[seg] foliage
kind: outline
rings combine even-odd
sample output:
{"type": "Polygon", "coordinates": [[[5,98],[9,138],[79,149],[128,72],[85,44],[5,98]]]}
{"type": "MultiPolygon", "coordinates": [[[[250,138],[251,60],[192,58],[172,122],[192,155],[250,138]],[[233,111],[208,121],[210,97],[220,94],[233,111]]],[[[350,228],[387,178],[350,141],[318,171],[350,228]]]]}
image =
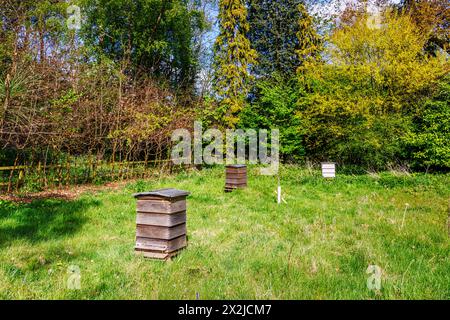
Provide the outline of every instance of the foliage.
{"type": "Polygon", "coordinates": [[[450,39],[449,37],[450,33],[450,8],[448,0],[403,0],[401,4],[401,8],[411,15],[413,20],[424,34],[428,36],[428,39],[425,47],[431,54],[439,48],[445,50],[450,54],[450,45],[449,47],[450,39]]]}
{"type": "Polygon", "coordinates": [[[195,96],[193,84],[198,74],[198,56],[199,45],[192,42],[203,30],[203,15],[198,1],[193,4],[183,1],[78,1],[73,3],[81,7],[83,29],[79,32],[69,31],[66,22],[68,1],[3,0],[2,4],[0,38],[0,138],[2,149],[0,157],[2,163],[34,164],[41,162],[57,164],[64,160],[62,155],[83,156],[114,161],[127,161],[146,160],[165,157],[171,144],[170,133],[179,126],[187,127],[192,119],[195,96]],[[155,38],[150,42],[149,34],[154,32],[155,38]]]}
{"type": "Polygon", "coordinates": [[[337,10],[326,13],[327,0],[311,1],[222,0],[218,2],[218,30],[213,29],[206,37],[207,21],[217,13],[212,7],[215,0],[80,0],[68,2],[63,0],[1,0],[0,28],[0,160],[2,164],[29,164],[44,163],[57,165],[65,161],[65,155],[109,161],[143,161],[166,158],[172,145],[170,134],[177,128],[192,128],[194,119],[204,120],[204,127],[222,127],[280,128],[282,141],[281,152],[285,160],[307,158],[314,161],[328,159],[365,167],[380,168],[396,162],[413,164],[415,168],[445,169],[447,165],[446,122],[448,101],[443,93],[436,93],[437,84],[449,70],[448,49],[448,6],[445,0],[405,0],[395,6],[389,1],[380,1],[383,21],[373,25],[367,11],[368,1],[353,1],[341,15],[337,10]],[[67,29],[68,7],[71,3],[81,7],[82,29],[77,31],[67,29]],[[219,32],[214,46],[212,39],[219,32]]]}
{"type": "Polygon", "coordinates": [[[281,153],[285,159],[298,160],[305,155],[300,134],[300,120],[295,115],[297,108],[297,101],[301,94],[299,86],[295,78],[296,71],[306,70],[310,64],[319,60],[321,40],[316,31],[312,18],[307,11],[303,1],[251,1],[249,18],[254,29],[249,33],[252,40],[259,53],[261,65],[256,66],[256,72],[258,79],[251,93],[250,100],[250,105],[246,107],[242,115],[241,126],[257,129],[262,128],[269,129],[276,128],[280,129],[281,153]]]}
{"type": "Polygon", "coordinates": [[[141,0],[137,1],[125,0],[88,0],[82,1],[83,11],[86,17],[82,34],[87,44],[101,55],[105,54],[115,61],[124,61],[133,72],[150,72],[156,76],[162,77],[178,85],[193,86],[198,66],[198,57],[192,48],[192,40],[198,29],[202,30],[205,26],[202,14],[197,10],[188,8],[187,1],[181,0],[141,0]]]}
{"type": "Polygon", "coordinates": [[[409,151],[412,155],[415,166],[450,170],[450,164],[450,79],[448,76],[445,82],[443,81],[435,96],[426,101],[424,107],[414,118],[414,124],[413,131],[405,137],[409,151]]]}
{"type": "Polygon", "coordinates": [[[423,54],[423,47],[427,39],[419,31],[409,16],[385,12],[383,24],[378,28],[371,28],[367,22],[367,16],[360,16],[352,25],[345,25],[335,30],[331,37],[325,56],[330,60],[326,63],[317,63],[308,70],[305,84],[313,90],[299,100],[299,112],[308,154],[323,159],[330,158],[341,161],[369,166],[378,167],[400,159],[401,138],[408,130],[412,115],[421,108],[424,97],[433,90],[439,78],[446,73],[446,61],[441,57],[431,57],[423,54]]]}
{"type": "Polygon", "coordinates": [[[300,62],[296,54],[299,44],[297,33],[300,31],[298,22],[300,14],[296,7],[302,2],[299,0],[281,0],[277,1],[265,0],[248,0],[248,20],[250,27],[248,37],[252,46],[258,52],[258,64],[254,66],[252,71],[260,77],[266,77],[275,72],[287,76],[291,76],[300,64],[300,62]]]}
{"type": "Polygon", "coordinates": [[[320,54],[322,50],[322,40],[315,29],[313,18],[309,14],[304,3],[300,3],[297,9],[300,13],[298,21],[297,20],[298,30],[296,36],[298,40],[298,49],[296,50],[300,63],[297,69],[297,71],[301,76],[307,69],[311,68],[314,63],[320,61],[320,54]]]}
{"type": "Polygon", "coordinates": [[[245,100],[249,89],[249,82],[251,78],[248,70],[250,66],[256,63],[256,53],[246,36],[249,31],[250,26],[247,20],[247,10],[244,0],[220,0],[218,21],[220,30],[215,43],[215,81],[214,86],[220,101],[219,107],[220,111],[223,115],[223,122],[230,127],[234,127],[237,123],[239,119],[239,113],[244,107],[245,100]]]}
{"type": "Polygon", "coordinates": [[[243,111],[241,116],[240,127],[246,128],[259,129],[280,129],[280,153],[286,159],[298,159],[305,154],[299,130],[300,124],[297,117],[293,116],[297,107],[297,101],[299,97],[299,87],[295,77],[287,81],[282,75],[274,73],[272,77],[265,80],[261,80],[257,82],[252,103],[248,105],[243,111]]]}

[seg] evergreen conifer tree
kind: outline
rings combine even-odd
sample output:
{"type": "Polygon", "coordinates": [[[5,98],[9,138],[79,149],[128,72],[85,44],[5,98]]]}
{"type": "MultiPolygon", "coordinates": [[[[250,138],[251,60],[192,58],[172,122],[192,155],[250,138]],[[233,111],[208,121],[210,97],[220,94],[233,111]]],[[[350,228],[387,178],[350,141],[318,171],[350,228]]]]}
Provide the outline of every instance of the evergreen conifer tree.
{"type": "Polygon", "coordinates": [[[224,123],[233,129],[239,120],[239,113],[243,109],[247,95],[251,77],[249,71],[250,66],[256,63],[257,52],[252,48],[247,36],[250,27],[247,18],[247,8],[244,0],[219,0],[219,23],[220,31],[215,44],[215,86],[216,92],[219,97],[219,109],[224,115],[224,123]]]}

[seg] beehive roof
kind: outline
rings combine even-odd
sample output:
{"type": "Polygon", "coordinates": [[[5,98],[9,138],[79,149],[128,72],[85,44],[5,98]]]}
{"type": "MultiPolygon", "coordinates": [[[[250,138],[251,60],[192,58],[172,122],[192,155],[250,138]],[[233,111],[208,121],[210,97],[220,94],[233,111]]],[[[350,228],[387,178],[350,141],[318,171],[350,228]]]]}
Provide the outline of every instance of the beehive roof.
{"type": "Polygon", "coordinates": [[[228,165],[225,167],[230,168],[246,168],[246,165],[239,164],[237,165],[228,165]]]}
{"type": "Polygon", "coordinates": [[[132,196],[136,198],[152,196],[154,197],[158,197],[170,199],[182,197],[186,197],[187,196],[191,193],[186,191],[174,189],[169,188],[171,189],[162,189],[149,192],[137,193],[132,196]]]}

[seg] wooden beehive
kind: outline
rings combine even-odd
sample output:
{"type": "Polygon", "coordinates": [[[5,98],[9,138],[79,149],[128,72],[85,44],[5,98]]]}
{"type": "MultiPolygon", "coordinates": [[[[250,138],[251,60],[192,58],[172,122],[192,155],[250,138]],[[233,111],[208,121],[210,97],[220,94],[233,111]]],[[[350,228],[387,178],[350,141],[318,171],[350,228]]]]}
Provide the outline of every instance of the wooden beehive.
{"type": "Polygon", "coordinates": [[[325,178],[335,178],[336,172],[336,164],[334,163],[327,162],[325,163],[321,163],[322,172],[322,176],[325,178]]]}
{"type": "Polygon", "coordinates": [[[226,166],[226,174],[225,191],[227,192],[231,192],[234,190],[239,189],[243,189],[247,187],[247,167],[244,165],[230,165],[226,166]]]}
{"type": "Polygon", "coordinates": [[[134,196],[137,200],[136,239],[136,244],[135,248],[136,252],[148,258],[161,259],[167,259],[174,256],[182,249],[187,246],[186,213],[186,198],[189,194],[189,192],[173,189],[163,189],[151,192],[135,194],[134,196]]]}

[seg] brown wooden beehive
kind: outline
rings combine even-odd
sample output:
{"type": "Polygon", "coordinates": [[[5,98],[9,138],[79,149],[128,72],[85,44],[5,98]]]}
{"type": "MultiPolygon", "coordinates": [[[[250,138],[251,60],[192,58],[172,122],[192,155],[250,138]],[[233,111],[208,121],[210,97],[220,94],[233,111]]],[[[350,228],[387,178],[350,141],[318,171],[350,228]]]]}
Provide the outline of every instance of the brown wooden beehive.
{"type": "Polygon", "coordinates": [[[186,213],[186,198],[189,194],[189,192],[173,189],[163,189],[150,192],[135,194],[134,196],[137,200],[137,213],[136,244],[135,248],[136,252],[148,258],[161,259],[167,259],[176,255],[179,251],[187,246],[186,213]]]}
{"type": "Polygon", "coordinates": [[[243,189],[247,187],[247,167],[244,165],[230,165],[226,166],[226,174],[225,191],[227,192],[231,192],[234,190],[239,189],[243,189]]]}

